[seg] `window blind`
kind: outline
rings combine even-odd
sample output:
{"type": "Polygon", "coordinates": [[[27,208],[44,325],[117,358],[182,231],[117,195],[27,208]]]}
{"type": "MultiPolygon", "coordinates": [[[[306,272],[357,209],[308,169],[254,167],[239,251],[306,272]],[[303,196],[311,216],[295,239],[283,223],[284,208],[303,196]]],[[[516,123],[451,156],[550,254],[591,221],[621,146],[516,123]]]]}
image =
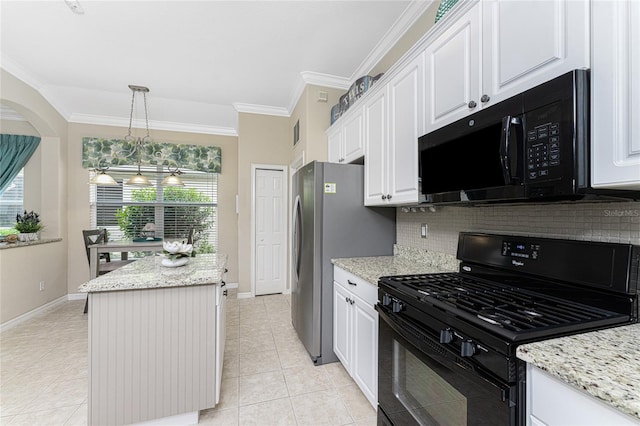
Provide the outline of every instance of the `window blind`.
{"type": "MultiPolygon", "coordinates": [[[[153,223],[155,227],[155,236],[170,240],[187,240],[190,230],[194,231],[194,245],[197,253],[211,253],[217,251],[217,174],[185,170],[180,178],[185,183],[184,187],[163,187],[161,183],[168,173],[160,167],[143,167],[142,172],[153,185],[148,187],[130,186],[125,182],[138,171],[136,167],[123,166],[116,168],[109,168],[108,173],[120,184],[116,186],[91,186],[90,194],[91,216],[91,224],[93,228],[107,228],[110,240],[139,238],[147,235],[142,231],[147,223],[153,223]]],[[[91,176],[96,172],[90,171],[91,176]]]]}
{"type": "Polygon", "coordinates": [[[16,215],[23,212],[24,175],[24,169],[22,169],[0,196],[0,228],[11,228],[15,225],[16,219],[16,215]]]}

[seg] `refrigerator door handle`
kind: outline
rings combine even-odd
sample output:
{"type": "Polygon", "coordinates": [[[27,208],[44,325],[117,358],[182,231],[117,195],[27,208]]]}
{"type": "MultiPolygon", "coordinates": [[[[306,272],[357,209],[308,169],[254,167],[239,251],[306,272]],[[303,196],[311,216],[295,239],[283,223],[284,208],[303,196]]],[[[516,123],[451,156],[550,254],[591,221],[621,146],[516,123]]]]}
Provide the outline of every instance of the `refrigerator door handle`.
{"type": "Polygon", "coordinates": [[[301,263],[301,258],[300,254],[302,242],[302,216],[300,196],[296,196],[294,203],[295,205],[294,209],[293,228],[293,247],[292,254],[293,258],[292,261],[295,274],[295,282],[297,282],[299,278],[300,269],[301,263]]]}

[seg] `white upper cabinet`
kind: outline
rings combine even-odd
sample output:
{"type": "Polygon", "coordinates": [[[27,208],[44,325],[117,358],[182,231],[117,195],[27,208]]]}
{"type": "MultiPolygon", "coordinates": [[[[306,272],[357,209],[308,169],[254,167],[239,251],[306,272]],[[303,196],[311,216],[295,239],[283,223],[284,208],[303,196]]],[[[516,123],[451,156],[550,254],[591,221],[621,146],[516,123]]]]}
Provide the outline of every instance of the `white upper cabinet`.
{"type": "Polygon", "coordinates": [[[328,161],[336,163],[351,163],[364,155],[363,128],[363,112],[362,107],[356,107],[354,111],[329,130],[327,134],[328,140],[328,161]]]}
{"type": "Polygon", "coordinates": [[[388,177],[389,181],[387,201],[394,205],[410,203],[416,203],[418,199],[418,139],[424,132],[424,60],[423,55],[419,55],[390,80],[388,84],[389,104],[389,164],[388,177]]]}
{"type": "Polygon", "coordinates": [[[592,187],[596,188],[640,190],[640,26],[640,2],[634,0],[608,1],[596,0],[592,3],[592,66],[591,75],[592,99],[591,120],[592,130],[591,137],[592,187]]]}
{"type": "Polygon", "coordinates": [[[490,105],[496,103],[572,70],[589,67],[589,1],[561,0],[531,0],[523,1],[501,0],[482,0],[483,24],[482,45],[483,55],[483,92],[480,98],[481,104],[490,105]]]}
{"type": "Polygon", "coordinates": [[[426,81],[426,110],[427,130],[434,129],[463,117],[478,109],[478,94],[481,90],[480,71],[481,56],[480,43],[480,4],[475,6],[454,22],[446,31],[427,47],[425,53],[426,67],[425,71],[426,81]]]}
{"type": "Polygon", "coordinates": [[[590,10],[588,1],[560,0],[482,0],[471,7],[455,21],[426,48],[426,125],[429,132],[547,81],[572,70],[589,67],[589,24],[590,10]]]}
{"type": "Polygon", "coordinates": [[[418,138],[424,131],[423,115],[424,107],[424,77],[423,56],[419,55],[403,67],[393,76],[382,90],[367,99],[364,109],[365,113],[364,133],[365,137],[365,205],[370,206],[398,205],[416,203],[418,199],[418,138]]]}
{"type": "Polygon", "coordinates": [[[337,163],[341,162],[341,158],[343,158],[342,151],[343,146],[342,143],[342,126],[334,126],[329,129],[327,133],[328,143],[328,162],[337,163]]]}
{"type": "Polygon", "coordinates": [[[387,110],[388,110],[387,88],[385,87],[368,99],[364,107],[365,164],[364,171],[365,197],[364,204],[368,206],[373,205],[381,204],[382,196],[386,194],[387,182],[387,152],[388,128],[387,124],[388,116],[387,110]]]}

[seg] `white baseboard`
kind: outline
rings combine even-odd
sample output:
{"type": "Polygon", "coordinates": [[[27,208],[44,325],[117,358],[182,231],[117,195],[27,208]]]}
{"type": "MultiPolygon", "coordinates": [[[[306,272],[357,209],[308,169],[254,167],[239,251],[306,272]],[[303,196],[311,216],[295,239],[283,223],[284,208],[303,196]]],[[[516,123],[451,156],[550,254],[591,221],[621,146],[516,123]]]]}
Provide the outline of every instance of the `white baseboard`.
{"type": "Polygon", "coordinates": [[[237,299],[241,299],[252,298],[255,296],[250,292],[240,292],[238,293],[237,294],[237,299]]]}
{"type": "Polygon", "coordinates": [[[71,293],[67,295],[67,300],[71,301],[72,300],[84,300],[87,298],[87,294],[89,293],[71,293]]]}
{"type": "Polygon", "coordinates": [[[0,332],[3,332],[17,325],[42,313],[55,307],[63,302],[67,301],[67,295],[65,295],[47,303],[41,306],[12,319],[5,322],[0,325],[0,332]]]}
{"type": "Polygon", "coordinates": [[[226,283],[226,286],[229,288],[238,288],[238,283],[226,283]]]}

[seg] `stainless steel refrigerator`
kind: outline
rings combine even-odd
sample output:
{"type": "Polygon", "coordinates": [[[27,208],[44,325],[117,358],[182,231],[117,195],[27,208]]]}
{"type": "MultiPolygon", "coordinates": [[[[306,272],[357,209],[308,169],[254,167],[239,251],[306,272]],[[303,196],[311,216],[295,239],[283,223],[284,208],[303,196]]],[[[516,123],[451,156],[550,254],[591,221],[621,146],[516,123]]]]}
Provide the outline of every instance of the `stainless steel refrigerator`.
{"type": "Polygon", "coordinates": [[[396,235],[395,222],[395,208],[370,208],[364,206],[364,171],[362,165],[311,162],[297,171],[293,179],[294,211],[293,215],[292,280],[291,312],[293,326],[316,365],[338,361],[333,349],[333,277],[332,258],[392,255],[396,235]]]}

